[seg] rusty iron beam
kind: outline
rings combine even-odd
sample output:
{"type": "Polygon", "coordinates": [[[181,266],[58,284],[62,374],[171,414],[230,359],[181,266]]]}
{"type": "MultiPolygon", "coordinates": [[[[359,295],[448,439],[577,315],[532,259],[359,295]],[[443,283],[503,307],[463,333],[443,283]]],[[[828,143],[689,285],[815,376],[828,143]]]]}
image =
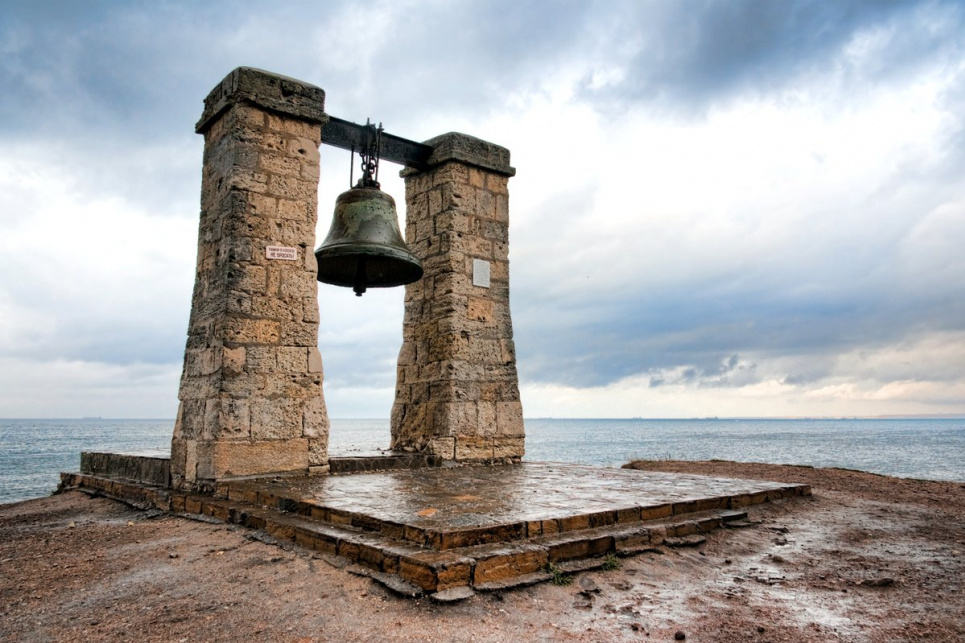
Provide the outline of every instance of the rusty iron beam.
{"type": "MultiPolygon", "coordinates": [[[[386,160],[420,170],[428,170],[428,160],[433,150],[432,147],[384,132],[381,136],[381,160],[386,160]]],[[[338,118],[330,116],[328,122],[322,127],[321,143],[347,150],[361,150],[365,144],[370,128],[365,125],[361,125],[338,118]]]]}

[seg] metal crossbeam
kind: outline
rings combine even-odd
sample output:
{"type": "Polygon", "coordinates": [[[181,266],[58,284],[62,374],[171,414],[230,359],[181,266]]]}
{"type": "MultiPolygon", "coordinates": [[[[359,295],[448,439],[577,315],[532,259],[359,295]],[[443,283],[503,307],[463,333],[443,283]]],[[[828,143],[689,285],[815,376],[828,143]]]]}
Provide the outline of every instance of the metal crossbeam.
{"type": "MultiPolygon", "coordinates": [[[[420,170],[428,169],[428,160],[433,150],[432,147],[384,132],[381,136],[381,149],[380,156],[381,160],[386,160],[420,170]]],[[[329,121],[322,127],[321,136],[321,143],[343,149],[360,151],[364,148],[371,131],[371,126],[361,125],[334,117],[329,117],[329,121]]]]}

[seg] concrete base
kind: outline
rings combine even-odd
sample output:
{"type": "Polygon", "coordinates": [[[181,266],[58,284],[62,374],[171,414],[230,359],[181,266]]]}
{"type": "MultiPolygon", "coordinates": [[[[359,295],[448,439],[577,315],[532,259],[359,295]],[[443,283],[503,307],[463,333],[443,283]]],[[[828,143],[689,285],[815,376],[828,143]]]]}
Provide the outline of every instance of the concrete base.
{"type": "Polygon", "coordinates": [[[271,535],[325,553],[347,558],[379,575],[388,575],[412,587],[415,594],[443,592],[459,586],[488,591],[546,580],[563,571],[600,566],[608,555],[628,555],[725,526],[728,521],[744,518],[742,508],[759,503],[809,495],[811,488],[801,485],[547,463],[526,463],[518,465],[403,469],[358,475],[245,478],[219,482],[214,496],[201,496],[100,473],[62,474],[62,487],[85,489],[134,503],[177,512],[200,514],[266,531],[271,535]]]}

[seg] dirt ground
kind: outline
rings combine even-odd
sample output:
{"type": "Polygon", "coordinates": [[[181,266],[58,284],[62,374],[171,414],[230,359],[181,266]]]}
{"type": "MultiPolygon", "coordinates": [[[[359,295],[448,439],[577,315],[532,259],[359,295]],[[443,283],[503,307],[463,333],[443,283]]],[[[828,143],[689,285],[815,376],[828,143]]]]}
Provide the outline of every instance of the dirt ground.
{"type": "Polygon", "coordinates": [[[356,576],[307,550],[263,542],[243,528],[136,511],[106,499],[93,499],[75,492],[0,507],[0,640],[9,641],[575,641],[711,641],[965,641],[965,484],[898,479],[851,471],[756,464],[657,461],[634,463],[642,469],[809,483],[814,496],[751,510],[752,527],[718,532],[697,548],[662,549],[623,560],[619,570],[578,573],[566,587],[546,584],[501,593],[481,594],[454,605],[400,598],[365,577],[356,576]]]}

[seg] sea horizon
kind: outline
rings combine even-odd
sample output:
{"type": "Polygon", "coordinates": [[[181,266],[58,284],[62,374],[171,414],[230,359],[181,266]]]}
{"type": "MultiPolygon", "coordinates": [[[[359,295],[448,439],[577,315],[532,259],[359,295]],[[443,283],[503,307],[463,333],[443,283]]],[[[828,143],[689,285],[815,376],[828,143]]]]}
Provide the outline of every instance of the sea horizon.
{"type": "MultiPolygon", "coordinates": [[[[666,460],[723,460],[851,469],[898,477],[965,482],[965,416],[889,417],[707,418],[525,418],[526,450],[524,461],[546,461],[616,468],[635,459],[666,460]]],[[[168,451],[174,424],[174,418],[0,418],[0,504],[49,494],[57,487],[60,472],[78,471],[80,451],[168,451]]],[[[349,455],[388,449],[390,440],[389,418],[331,418],[329,453],[349,455]]]]}
{"type": "MultiPolygon", "coordinates": [[[[641,416],[586,417],[580,416],[525,416],[523,421],[534,420],[574,420],[597,421],[669,421],[684,420],[688,421],[703,420],[845,420],[937,419],[965,420],[965,413],[933,413],[927,414],[847,415],[815,415],[799,416],[755,415],[737,416],[695,416],[681,417],[641,416]]],[[[116,416],[37,416],[11,416],[0,417],[0,421],[58,421],[71,420],[140,421],[170,422],[173,424],[176,418],[141,416],[132,417],[116,416]]],[[[389,421],[390,417],[370,416],[332,416],[329,421],[356,420],[389,421]]]]}

